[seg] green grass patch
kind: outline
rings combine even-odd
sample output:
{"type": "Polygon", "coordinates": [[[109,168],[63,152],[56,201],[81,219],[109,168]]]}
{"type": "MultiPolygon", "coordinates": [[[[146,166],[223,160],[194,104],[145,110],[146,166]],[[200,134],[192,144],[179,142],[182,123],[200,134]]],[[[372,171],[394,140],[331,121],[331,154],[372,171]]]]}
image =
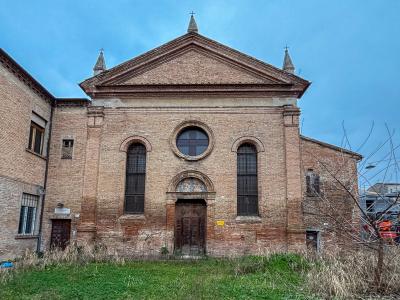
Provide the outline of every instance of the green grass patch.
{"type": "Polygon", "coordinates": [[[277,254],[267,257],[260,257],[252,256],[235,259],[205,259],[193,261],[172,260],[164,261],[134,261],[123,264],[107,263],[92,263],[81,265],[62,265],[47,267],[41,270],[35,268],[16,272],[9,281],[0,285],[0,299],[311,299],[303,294],[304,274],[308,267],[307,261],[297,255],[285,254],[277,254]]]}

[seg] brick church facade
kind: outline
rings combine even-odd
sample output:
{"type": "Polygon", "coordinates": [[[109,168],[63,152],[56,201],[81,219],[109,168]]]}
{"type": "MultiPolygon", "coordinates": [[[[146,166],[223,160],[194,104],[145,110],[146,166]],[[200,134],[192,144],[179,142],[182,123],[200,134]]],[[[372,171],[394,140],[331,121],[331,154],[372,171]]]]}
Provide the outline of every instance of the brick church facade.
{"type": "MultiPolygon", "coordinates": [[[[27,249],[47,250],[51,245],[64,247],[73,241],[80,243],[101,243],[111,250],[127,256],[159,254],[162,247],[172,253],[187,255],[205,254],[219,256],[263,253],[267,248],[288,251],[304,250],[308,244],[307,239],[318,240],[313,246],[322,249],[338,242],[338,237],[331,233],[325,220],[311,218],[316,199],[307,194],[309,179],[307,172],[318,174],[321,160],[333,162],[338,157],[345,158],[347,179],[357,182],[357,161],[361,158],[358,154],[325,143],[301,136],[299,132],[300,110],[296,104],[311,83],[293,74],[295,69],[286,49],[283,69],[274,67],[200,35],[192,17],[187,34],[113,68],[106,70],[102,52],[94,69],[95,75],[79,85],[91,99],[55,98],[8,55],[0,51],[0,92],[2,104],[1,120],[0,211],[0,258],[19,256],[27,249]]],[[[347,205],[341,213],[353,216],[355,207],[347,205]]],[[[318,180],[328,187],[330,178],[321,176],[318,180]]],[[[332,200],[346,195],[332,195],[332,200]]]]}

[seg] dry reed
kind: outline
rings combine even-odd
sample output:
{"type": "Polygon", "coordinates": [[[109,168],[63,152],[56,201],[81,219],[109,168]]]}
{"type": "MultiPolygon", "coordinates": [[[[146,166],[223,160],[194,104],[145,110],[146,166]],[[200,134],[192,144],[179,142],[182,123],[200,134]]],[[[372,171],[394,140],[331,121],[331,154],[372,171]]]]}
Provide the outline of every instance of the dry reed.
{"type": "Polygon", "coordinates": [[[307,284],[310,291],[326,299],[400,299],[400,249],[396,246],[386,248],[385,254],[383,275],[381,284],[378,288],[374,282],[375,269],[377,260],[375,252],[363,249],[358,251],[338,254],[325,254],[317,258],[312,259],[311,266],[307,275],[307,284]]]}

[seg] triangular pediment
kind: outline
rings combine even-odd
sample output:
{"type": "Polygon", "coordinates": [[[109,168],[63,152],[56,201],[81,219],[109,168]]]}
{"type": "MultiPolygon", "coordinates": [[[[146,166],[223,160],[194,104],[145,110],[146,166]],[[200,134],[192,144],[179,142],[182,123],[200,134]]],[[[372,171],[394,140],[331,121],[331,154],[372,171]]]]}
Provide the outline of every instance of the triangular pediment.
{"type": "Polygon", "coordinates": [[[144,93],[148,92],[164,94],[168,92],[177,92],[184,93],[190,91],[211,93],[215,90],[220,93],[224,90],[234,93],[236,91],[243,93],[252,93],[256,91],[259,93],[272,92],[276,93],[286,91],[291,95],[301,95],[310,83],[301,78],[265,63],[197,34],[189,33],[157,48],[84,81],[80,85],[86,93],[92,96],[96,94],[116,94],[120,93],[129,94],[144,93]]]}
{"type": "Polygon", "coordinates": [[[165,85],[188,84],[192,85],[199,84],[263,84],[267,83],[272,84],[277,82],[272,79],[267,78],[240,66],[236,65],[229,61],[221,59],[203,51],[193,48],[172,57],[166,61],[164,60],[149,69],[136,73],[134,71],[130,74],[128,73],[124,79],[117,84],[126,85],[160,84],[165,85]]]}

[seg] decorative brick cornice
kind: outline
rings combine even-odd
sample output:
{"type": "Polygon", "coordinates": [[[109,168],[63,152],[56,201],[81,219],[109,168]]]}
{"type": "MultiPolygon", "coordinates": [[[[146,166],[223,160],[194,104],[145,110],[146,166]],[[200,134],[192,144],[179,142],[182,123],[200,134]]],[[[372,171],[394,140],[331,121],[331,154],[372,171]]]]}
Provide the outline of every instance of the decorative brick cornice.
{"type": "Polygon", "coordinates": [[[299,87],[291,85],[277,84],[201,84],[197,85],[133,85],[99,86],[87,93],[93,98],[99,96],[103,98],[106,97],[138,97],[142,98],[151,97],[176,97],[180,98],[191,97],[219,97],[223,96],[230,97],[254,97],[258,98],[267,97],[291,97],[296,98],[303,91],[299,87]]]}
{"type": "Polygon", "coordinates": [[[87,98],[56,98],[55,105],[58,107],[86,107],[90,104],[90,100],[87,98]]]}

